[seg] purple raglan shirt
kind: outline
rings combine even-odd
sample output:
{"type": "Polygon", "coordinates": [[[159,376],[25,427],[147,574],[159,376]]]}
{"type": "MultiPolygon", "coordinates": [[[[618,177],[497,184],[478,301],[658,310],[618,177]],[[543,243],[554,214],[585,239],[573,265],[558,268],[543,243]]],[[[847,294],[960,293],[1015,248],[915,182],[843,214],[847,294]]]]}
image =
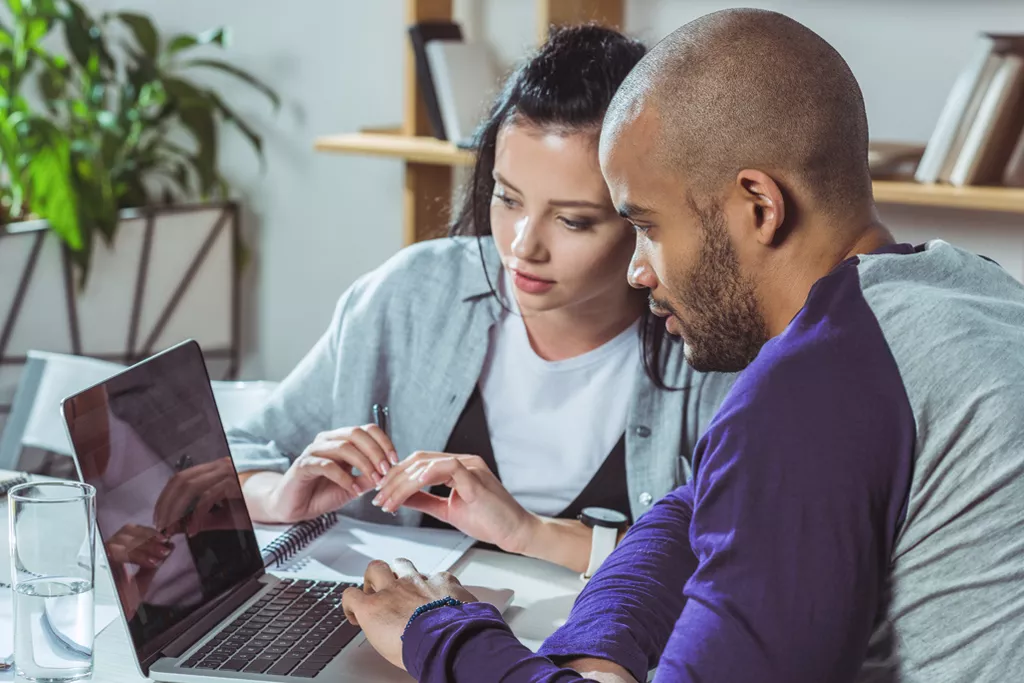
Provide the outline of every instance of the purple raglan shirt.
{"type": "MultiPolygon", "coordinates": [[[[665,497],[637,522],[578,598],[567,622],[534,654],[518,642],[493,606],[476,604],[430,611],[413,622],[405,636],[403,657],[410,674],[423,682],[457,681],[556,682],[581,680],[579,675],[557,664],[578,657],[599,657],[623,665],[640,682],[657,665],[656,681],[716,683],[840,683],[856,679],[883,601],[890,555],[910,484],[915,436],[914,419],[901,376],[878,323],[862,293],[855,259],[850,259],[815,284],[804,307],[782,334],[770,341],[740,377],[694,452],[694,480],[665,497]]],[[[908,244],[885,248],[884,252],[912,253],[908,244]]]]}

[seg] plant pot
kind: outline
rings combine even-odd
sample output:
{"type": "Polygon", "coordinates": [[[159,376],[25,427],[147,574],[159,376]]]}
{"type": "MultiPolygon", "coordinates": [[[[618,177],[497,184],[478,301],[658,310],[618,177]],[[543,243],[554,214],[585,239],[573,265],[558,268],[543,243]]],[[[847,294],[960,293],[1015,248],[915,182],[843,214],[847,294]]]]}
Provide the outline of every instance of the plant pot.
{"type": "Polygon", "coordinates": [[[239,298],[238,283],[239,211],[236,203],[212,203],[196,205],[123,210],[112,249],[97,238],[87,282],[80,288],[79,275],[63,245],[44,221],[30,221],[0,227],[0,429],[6,416],[27,351],[32,349],[89,356],[130,364],[187,338],[195,338],[203,349],[212,378],[234,379],[239,363],[239,298]]]}

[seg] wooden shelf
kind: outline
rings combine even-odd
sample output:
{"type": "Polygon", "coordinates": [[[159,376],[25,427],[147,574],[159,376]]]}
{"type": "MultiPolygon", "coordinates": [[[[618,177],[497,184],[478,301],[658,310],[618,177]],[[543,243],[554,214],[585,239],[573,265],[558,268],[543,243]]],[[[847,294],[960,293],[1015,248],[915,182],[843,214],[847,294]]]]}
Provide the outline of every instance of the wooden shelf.
{"type": "MultiPolygon", "coordinates": [[[[403,136],[395,132],[366,132],[322,137],[315,142],[318,151],[392,157],[410,162],[443,166],[467,166],[473,164],[474,156],[471,151],[458,148],[452,143],[425,136],[403,136]]],[[[979,186],[958,188],[946,185],[928,185],[902,181],[874,181],[875,200],[880,203],[927,206],[971,210],[983,210],[1024,214],[1024,188],[983,187],[979,186]]]]}
{"type": "Polygon", "coordinates": [[[471,151],[460,149],[453,143],[426,136],[404,136],[397,134],[374,132],[362,132],[321,137],[316,140],[315,147],[317,151],[382,156],[402,159],[408,162],[446,166],[472,165],[475,157],[471,151]]]}
{"type": "Polygon", "coordinates": [[[972,210],[982,210],[1015,213],[1024,213],[1024,188],[989,187],[984,186],[955,187],[947,185],[894,181],[874,181],[875,202],[882,203],[915,205],[972,210]]]}

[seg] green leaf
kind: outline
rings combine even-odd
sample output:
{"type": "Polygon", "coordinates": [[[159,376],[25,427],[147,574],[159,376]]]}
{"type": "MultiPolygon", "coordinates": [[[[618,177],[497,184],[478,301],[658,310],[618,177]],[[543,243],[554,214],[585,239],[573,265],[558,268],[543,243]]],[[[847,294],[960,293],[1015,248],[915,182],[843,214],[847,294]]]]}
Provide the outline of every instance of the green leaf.
{"type": "Polygon", "coordinates": [[[276,92],[260,80],[248,73],[230,64],[218,60],[206,59],[193,59],[183,63],[182,67],[202,67],[214,69],[231,75],[242,80],[261,92],[273,103],[275,110],[280,108],[280,98],[276,92]]]}
{"type": "Polygon", "coordinates": [[[54,129],[46,135],[42,145],[33,154],[27,169],[31,184],[30,204],[32,211],[47,220],[56,234],[74,251],[81,251],[84,245],[78,210],[78,195],[73,184],[69,140],[54,129]]]}
{"type": "Polygon", "coordinates": [[[211,91],[208,95],[214,101],[215,105],[225,120],[234,125],[243,133],[255,150],[260,160],[262,169],[264,163],[263,152],[262,139],[247,123],[225,104],[221,98],[211,91]]]}
{"type": "Polygon", "coordinates": [[[159,35],[151,20],[144,15],[134,13],[122,12],[115,16],[130,28],[139,46],[150,59],[155,59],[159,49],[159,35]]]}
{"type": "Polygon", "coordinates": [[[226,47],[230,40],[230,35],[228,29],[221,27],[212,29],[197,35],[180,34],[171,39],[166,49],[167,53],[172,56],[196,46],[216,44],[222,47],[226,47]]]}
{"type": "Polygon", "coordinates": [[[195,156],[195,165],[204,197],[210,196],[215,191],[217,176],[217,134],[216,125],[212,108],[197,105],[184,107],[180,112],[181,121],[196,139],[197,149],[195,156]]]}

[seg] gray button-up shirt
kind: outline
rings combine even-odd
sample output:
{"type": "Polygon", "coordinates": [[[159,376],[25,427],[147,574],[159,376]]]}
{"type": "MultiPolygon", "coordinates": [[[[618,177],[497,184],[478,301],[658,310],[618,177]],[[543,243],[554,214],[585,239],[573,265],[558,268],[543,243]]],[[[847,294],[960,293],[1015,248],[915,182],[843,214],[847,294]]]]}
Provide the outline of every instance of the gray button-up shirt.
{"type": "MultiPolygon", "coordinates": [[[[341,296],[328,330],[273,394],[264,409],[227,435],[238,471],[284,470],[322,431],[371,422],[375,402],[389,406],[389,432],[400,458],[419,450],[442,451],[481,374],[492,329],[503,310],[491,288],[501,263],[492,239],[446,238],[420,243],[404,249],[379,268],[360,278],[341,296]]],[[[649,509],[651,504],[690,476],[689,455],[733,383],[734,375],[696,373],[685,363],[681,344],[667,344],[666,384],[687,390],[667,391],[657,389],[644,372],[638,376],[628,413],[625,437],[628,491],[634,520],[649,509]]],[[[345,514],[380,522],[416,525],[421,520],[418,512],[404,508],[394,517],[370,505],[371,494],[348,503],[345,514]]]]}

